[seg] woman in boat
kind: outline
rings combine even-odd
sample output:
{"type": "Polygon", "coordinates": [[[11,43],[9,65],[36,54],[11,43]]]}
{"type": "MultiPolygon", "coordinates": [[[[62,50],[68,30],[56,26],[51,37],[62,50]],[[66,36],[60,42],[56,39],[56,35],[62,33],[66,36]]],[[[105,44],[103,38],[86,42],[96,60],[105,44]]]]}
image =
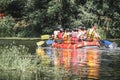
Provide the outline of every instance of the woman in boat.
{"type": "Polygon", "coordinates": [[[71,43],[74,44],[78,43],[78,29],[77,28],[73,28],[73,31],[71,37],[71,43]]]}

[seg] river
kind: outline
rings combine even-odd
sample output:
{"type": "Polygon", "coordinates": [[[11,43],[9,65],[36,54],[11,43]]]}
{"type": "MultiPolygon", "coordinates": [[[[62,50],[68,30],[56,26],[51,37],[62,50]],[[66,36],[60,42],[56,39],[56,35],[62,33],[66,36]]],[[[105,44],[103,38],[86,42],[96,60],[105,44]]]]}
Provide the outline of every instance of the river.
{"type": "Polygon", "coordinates": [[[17,75],[19,73],[12,71],[8,71],[4,72],[4,76],[1,69],[0,74],[0,80],[119,80],[120,78],[120,52],[119,43],[117,40],[118,47],[114,49],[101,48],[93,47],[84,48],[78,49],[72,49],[74,50],[68,49],[55,49],[48,47],[37,48],[36,43],[39,40],[29,40],[31,41],[25,40],[0,40],[0,46],[7,45],[24,45],[29,48],[29,52],[32,54],[35,54],[36,52],[36,48],[45,53],[44,57],[40,53],[41,58],[47,59],[48,58],[49,58],[49,62],[47,65],[51,64],[50,65],[55,69],[51,71],[53,72],[49,71],[51,70],[46,70],[45,74],[49,74],[46,78],[46,76],[44,76],[44,71],[43,73],[40,71],[30,73],[28,72],[17,75]],[[49,75],[51,74],[55,74],[53,75],[49,75]],[[49,73],[46,73],[47,72],[49,73]],[[62,73],[63,72],[65,73],[62,73]]]}

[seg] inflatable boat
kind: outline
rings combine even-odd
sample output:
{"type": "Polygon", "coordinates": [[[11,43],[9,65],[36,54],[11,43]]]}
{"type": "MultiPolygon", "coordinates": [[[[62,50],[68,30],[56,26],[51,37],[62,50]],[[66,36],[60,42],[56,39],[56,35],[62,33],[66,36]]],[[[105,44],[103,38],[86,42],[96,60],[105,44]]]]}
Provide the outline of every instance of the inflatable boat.
{"type": "Polygon", "coordinates": [[[63,43],[65,42],[59,43],[53,42],[52,45],[53,48],[57,48],[70,49],[75,49],[85,47],[91,46],[95,46],[99,47],[100,45],[98,41],[82,41],[74,44],[70,43],[63,43]]]}

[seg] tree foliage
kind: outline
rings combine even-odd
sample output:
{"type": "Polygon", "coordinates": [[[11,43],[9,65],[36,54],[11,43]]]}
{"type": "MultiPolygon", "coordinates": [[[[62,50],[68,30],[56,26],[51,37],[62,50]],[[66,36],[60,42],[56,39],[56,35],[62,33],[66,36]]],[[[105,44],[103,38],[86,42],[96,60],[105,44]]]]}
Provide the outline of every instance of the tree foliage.
{"type": "Polygon", "coordinates": [[[13,18],[9,16],[4,17],[1,21],[0,19],[0,37],[10,37],[15,36],[15,34],[13,30],[13,25],[14,27],[15,22],[13,18]]]}
{"type": "Polygon", "coordinates": [[[69,27],[69,28],[78,27],[79,25],[86,26],[87,28],[91,27],[92,24],[96,23],[99,28],[101,28],[101,30],[105,30],[102,32],[106,32],[108,38],[120,38],[120,36],[118,33],[120,30],[119,26],[120,24],[120,10],[119,12],[120,6],[120,1],[118,0],[77,0],[0,0],[0,11],[3,11],[8,15],[14,18],[15,20],[16,21],[14,26],[13,27],[14,32],[15,30],[16,36],[31,37],[36,37],[41,35],[39,34],[47,34],[45,33],[51,34],[54,29],[58,26],[60,25],[64,28],[69,27]],[[2,5],[3,4],[5,5],[2,5]]]}

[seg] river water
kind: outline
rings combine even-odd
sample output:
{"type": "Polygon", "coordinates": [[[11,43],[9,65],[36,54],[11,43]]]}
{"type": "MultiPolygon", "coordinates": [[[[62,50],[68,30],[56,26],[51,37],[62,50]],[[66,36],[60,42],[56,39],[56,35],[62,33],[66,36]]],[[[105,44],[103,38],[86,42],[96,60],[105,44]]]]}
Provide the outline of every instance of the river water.
{"type": "Polygon", "coordinates": [[[51,49],[53,50],[49,49],[49,51],[47,48],[46,53],[47,55],[52,57],[53,59],[54,57],[53,63],[54,61],[54,67],[56,67],[60,68],[60,67],[64,68],[64,70],[69,72],[68,76],[66,73],[65,77],[66,76],[63,80],[74,80],[74,79],[76,80],[76,76],[77,78],[77,80],[118,80],[120,76],[120,68],[119,70],[120,66],[120,50],[119,48],[115,49],[102,49],[94,47],[87,47],[89,48],[75,49],[74,50],[68,49],[51,49]]]}
{"type": "MultiPolygon", "coordinates": [[[[36,48],[41,51],[41,50],[45,52],[45,57],[46,55],[48,59],[49,57],[50,63],[55,70],[54,69],[55,74],[53,75],[56,75],[49,78],[45,78],[42,73],[42,77],[41,75],[41,71],[39,74],[39,70],[37,73],[32,73],[28,75],[24,73],[25,74],[20,74],[18,77],[16,76],[17,72],[12,72],[12,75],[11,72],[6,72],[8,78],[4,78],[2,75],[2,72],[0,72],[0,80],[120,80],[120,48],[118,47],[114,49],[102,48],[94,47],[90,47],[78,49],[55,49],[48,47],[42,47],[37,48],[36,43],[36,41],[32,41],[14,40],[1,40],[0,43],[1,47],[3,45],[8,45],[12,43],[12,44],[16,45],[23,44],[21,45],[26,45],[30,50],[31,54],[35,54],[36,52],[36,48]],[[62,70],[66,72],[63,77],[60,72],[59,74],[58,72],[60,69],[62,73],[62,70]]],[[[119,47],[119,42],[117,42],[117,43],[119,47]]],[[[42,56],[41,54],[40,56],[42,56]]]]}

